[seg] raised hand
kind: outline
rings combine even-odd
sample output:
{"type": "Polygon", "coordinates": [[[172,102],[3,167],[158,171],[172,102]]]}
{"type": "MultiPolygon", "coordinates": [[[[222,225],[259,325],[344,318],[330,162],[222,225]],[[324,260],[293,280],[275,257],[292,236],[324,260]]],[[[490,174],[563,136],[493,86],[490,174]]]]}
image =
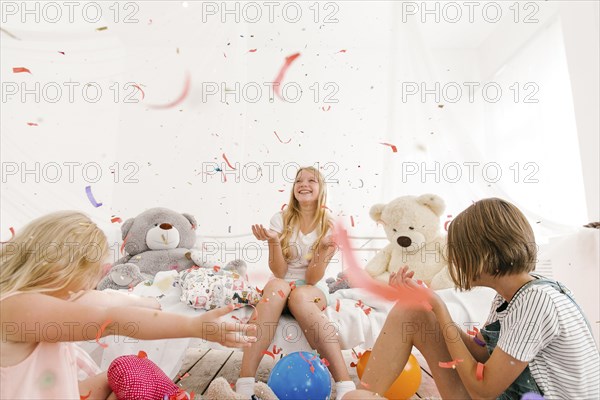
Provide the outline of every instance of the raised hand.
{"type": "Polygon", "coordinates": [[[266,240],[273,241],[278,240],[278,236],[277,232],[265,228],[263,225],[259,224],[254,224],[256,225],[252,225],[252,231],[255,237],[259,240],[266,240]]]}
{"type": "Polygon", "coordinates": [[[206,340],[218,343],[227,347],[248,347],[257,340],[256,335],[256,325],[243,324],[236,322],[226,322],[220,318],[225,316],[235,309],[233,303],[231,305],[215,309],[207,312],[201,316],[195,318],[194,322],[199,328],[201,333],[199,336],[206,340]]]}

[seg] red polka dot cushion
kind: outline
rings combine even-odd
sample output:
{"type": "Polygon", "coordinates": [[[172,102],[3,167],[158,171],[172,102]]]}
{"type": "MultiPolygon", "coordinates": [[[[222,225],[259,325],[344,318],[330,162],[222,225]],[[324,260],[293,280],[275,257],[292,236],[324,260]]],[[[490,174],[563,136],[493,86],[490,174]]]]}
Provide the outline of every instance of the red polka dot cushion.
{"type": "Polygon", "coordinates": [[[134,355],[129,355],[116,358],[110,365],[107,372],[109,385],[119,400],[162,400],[166,397],[176,396],[180,388],[172,382],[164,372],[155,364],[143,355],[138,356],[134,355]]]}

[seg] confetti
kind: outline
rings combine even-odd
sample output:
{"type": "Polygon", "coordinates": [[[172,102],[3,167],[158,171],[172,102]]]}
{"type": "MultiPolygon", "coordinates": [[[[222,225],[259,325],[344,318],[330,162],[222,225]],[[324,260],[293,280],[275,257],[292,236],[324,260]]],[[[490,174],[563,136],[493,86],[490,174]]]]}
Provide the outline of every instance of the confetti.
{"type": "Polygon", "coordinates": [[[280,90],[279,88],[284,77],[287,71],[290,66],[300,55],[300,53],[294,53],[286,58],[284,63],[275,79],[273,83],[274,85],[274,92],[279,98],[283,100],[280,94],[280,90]]]}
{"type": "Polygon", "coordinates": [[[190,376],[190,374],[186,372],[184,375],[178,375],[178,379],[181,380],[190,376]]]}
{"type": "Polygon", "coordinates": [[[281,353],[282,351],[282,349],[277,347],[276,345],[273,345],[273,348],[272,353],[276,355],[281,353]]]}
{"type": "Polygon", "coordinates": [[[38,124],[36,123],[31,122],[27,122],[27,125],[30,126],[38,126],[38,124]]]}
{"type": "Polygon", "coordinates": [[[142,350],[141,349],[138,353],[138,358],[145,359],[143,358],[148,358],[146,352],[142,350]]]}
{"type": "Polygon", "coordinates": [[[348,51],[345,49],[341,49],[343,50],[338,51],[338,53],[345,53],[348,51]]]}
{"type": "Polygon", "coordinates": [[[269,302],[269,298],[267,297],[263,297],[260,301],[260,302],[267,303],[269,302]]]}
{"type": "Polygon", "coordinates": [[[115,217],[111,218],[111,223],[122,223],[122,219],[119,217],[115,217]]]}
{"type": "Polygon", "coordinates": [[[340,301],[338,298],[336,301],[336,305],[335,309],[337,313],[338,312],[340,311],[340,305],[341,307],[340,301]]]}
{"type": "Polygon", "coordinates": [[[325,367],[329,367],[330,365],[330,364],[326,358],[322,358],[321,361],[325,366],[325,367]]]}
{"type": "Polygon", "coordinates": [[[103,205],[101,204],[103,203],[98,203],[95,199],[91,191],[91,186],[86,186],[85,189],[87,196],[92,205],[97,208],[103,205]]]}
{"type": "Polygon", "coordinates": [[[473,339],[475,343],[482,347],[486,346],[486,343],[481,340],[477,337],[475,336],[473,339]]]}
{"type": "Polygon", "coordinates": [[[214,272],[218,273],[219,272],[221,268],[218,266],[213,266],[213,268],[214,272]]]}
{"type": "Polygon", "coordinates": [[[191,84],[191,77],[188,71],[186,74],[183,90],[181,94],[177,99],[170,103],[168,103],[164,105],[149,105],[149,107],[156,109],[165,109],[174,107],[183,102],[187,96],[189,92],[191,84]]]}
{"type": "Polygon", "coordinates": [[[294,281],[295,282],[290,282],[289,285],[291,289],[292,290],[296,289],[296,282],[294,281]]]}
{"type": "Polygon", "coordinates": [[[236,168],[233,167],[226,156],[224,152],[222,155],[222,156],[225,161],[227,164],[231,169],[235,170],[236,168]]]}
{"type": "Polygon", "coordinates": [[[97,31],[103,31],[108,29],[108,27],[106,26],[102,26],[104,27],[100,27],[95,30],[97,31]]]}
{"type": "Polygon", "coordinates": [[[252,53],[253,53],[257,51],[257,49],[251,49],[247,52],[252,53]]]}
{"type": "Polygon", "coordinates": [[[87,400],[91,395],[92,391],[90,390],[87,395],[80,395],[80,400],[87,400]]]}
{"type": "Polygon", "coordinates": [[[463,362],[463,359],[458,359],[448,362],[441,362],[441,361],[438,363],[439,367],[444,368],[450,369],[455,369],[457,364],[460,362],[463,362]]]}
{"type": "Polygon", "coordinates": [[[286,144],[290,143],[291,142],[291,138],[287,141],[286,142],[282,141],[282,140],[279,136],[275,130],[274,132],[277,138],[281,143],[286,144]]]}
{"type": "Polygon", "coordinates": [[[484,364],[478,362],[476,370],[476,378],[478,381],[482,381],[484,376],[483,377],[484,369],[484,364]]]}
{"type": "Polygon", "coordinates": [[[120,249],[121,254],[124,254],[124,249],[129,236],[126,236],[125,239],[124,239],[120,249]]]}
{"type": "Polygon", "coordinates": [[[0,27],[0,32],[4,32],[6,34],[10,37],[16,40],[21,40],[21,39],[17,37],[8,31],[3,28],[0,27]]]}
{"type": "MultiPolygon", "coordinates": [[[[444,229],[447,233],[448,229],[448,226],[451,221],[451,219],[447,220],[444,224],[444,229]]],[[[452,218],[452,215],[448,215],[447,218],[452,218]]]]}
{"type": "Polygon", "coordinates": [[[420,287],[416,288],[398,287],[393,287],[382,282],[374,280],[364,269],[360,267],[352,250],[346,231],[341,228],[341,224],[334,224],[334,234],[336,239],[336,243],[341,247],[343,256],[348,266],[346,270],[348,279],[351,287],[360,287],[381,298],[393,301],[400,300],[407,305],[418,307],[423,307],[424,303],[430,311],[431,307],[428,302],[428,291],[432,289],[420,287]]]}
{"type": "Polygon", "coordinates": [[[321,107],[322,111],[326,111],[324,112],[330,111],[331,107],[332,106],[328,106],[328,107],[326,110],[324,106],[323,106],[321,107]]]}
{"type": "Polygon", "coordinates": [[[267,350],[263,350],[261,354],[263,354],[269,356],[273,358],[274,361],[275,359],[275,355],[271,352],[267,350]]]}
{"type": "Polygon", "coordinates": [[[96,337],[96,343],[102,347],[103,348],[107,348],[108,346],[108,344],[102,343],[99,341],[102,336],[103,333],[106,328],[112,321],[109,318],[100,328],[100,329],[96,337]]]}
{"type": "Polygon", "coordinates": [[[354,219],[353,216],[350,216],[351,224],[352,227],[355,227],[354,219]]]}
{"type": "Polygon", "coordinates": [[[263,295],[264,291],[264,290],[259,289],[257,286],[255,288],[260,295],[263,295]]]}
{"type": "Polygon", "coordinates": [[[59,54],[65,55],[65,52],[63,51],[58,51],[59,54]]]}
{"type": "Polygon", "coordinates": [[[285,203],[281,206],[281,210],[282,212],[287,205],[287,203],[285,203]]]}
{"type": "Polygon", "coordinates": [[[13,227],[9,227],[9,231],[11,232],[11,238],[7,241],[0,242],[1,243],[5,243],[9,242],[13,240],[15,235],[15,231],[13,227]]]}
{"type": "Polygon", "coordinates": [[[136,88],[140,91],[142,96],[141,100],[143,100],[145,97],[145,93],[139,85],[135,84],[131,85],[136,88]]]}
{"type": "Polygon", "coordinates": [[[397,147],[394,145],[389,143],[385,143],[381,142],[380,144],[385,145],[391,147],[391,148],[394,154],[395,153],[397,152],[397,147]]]}
{"type": "Polygon", "coordinates": [[[314,303],[317,303],[321,301],[321,298],[319,297],[315,297],[313,300],[314,303]]]}
{"type": "Polygon", "coordinates": [[[13,73],[27,73],[31,74],[31,72],[28,68],[22,67],[13,67],[13,73]]]}
{"type": "Polygon", "coordinates": [[[285,294],[281,289],[277,291],[279,292],[278,293],[281,298],[284,299],[286,298],[285,294]]]}

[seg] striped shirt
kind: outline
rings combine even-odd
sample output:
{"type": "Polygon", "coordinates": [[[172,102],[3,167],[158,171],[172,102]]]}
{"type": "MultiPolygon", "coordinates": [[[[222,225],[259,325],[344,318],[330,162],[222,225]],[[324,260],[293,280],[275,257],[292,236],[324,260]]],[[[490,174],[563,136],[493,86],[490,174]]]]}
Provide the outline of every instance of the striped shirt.
{"type": "Polygon", "coordinates": [[[494,299],[487,324],[499,320],[501,326],[498,345],[504,352],[521,361],[528,362],[531,374],[542,391],[545,399],[600,399],[600,369],[599,354],[594,339],[578,306],[565,295],[548,284],[527,285],[518,291],[506,307],[505,300],[498,294],[494,299]]]}

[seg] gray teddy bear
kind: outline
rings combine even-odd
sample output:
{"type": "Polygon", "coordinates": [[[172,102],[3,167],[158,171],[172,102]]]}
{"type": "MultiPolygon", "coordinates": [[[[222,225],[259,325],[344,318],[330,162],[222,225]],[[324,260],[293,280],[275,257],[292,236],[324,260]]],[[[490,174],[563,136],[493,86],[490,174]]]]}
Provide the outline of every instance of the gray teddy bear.
{"type": "Polygon", "coordinates": [[[117,261],[112,267],[110,271],[98,284],[97,289],[102,290],[107,288],[116,289],[125,289],[136,285],[143,280],[152,279],[159,271],[174,270],[180,271],[192,267],[195,263],[186,255],[194,245],[196,240],[196,220],[192,215],[185,213],[178,213],[166,208],[151,208],[134,218],[126,219],[121,228],[126,255],[117,261]]]}

